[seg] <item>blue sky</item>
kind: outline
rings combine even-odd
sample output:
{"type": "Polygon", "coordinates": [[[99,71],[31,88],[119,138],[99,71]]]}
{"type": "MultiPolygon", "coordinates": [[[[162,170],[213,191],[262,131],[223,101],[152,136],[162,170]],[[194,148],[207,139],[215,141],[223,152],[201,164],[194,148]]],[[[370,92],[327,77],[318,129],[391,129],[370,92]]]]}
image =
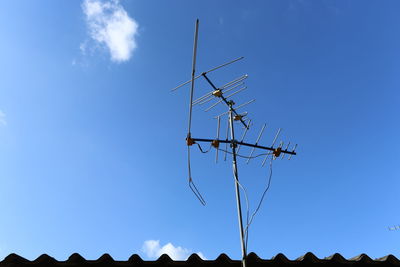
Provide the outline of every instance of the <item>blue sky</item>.
{"type": "MultiPolygon", "coordinates": [[[[187,185],[186,148],[188,85],[171,94],[170,89],[190,78],[192,44],[195,18],[200,18],[200,27],[197,68],[200,72],[240,56],[246,57],[241,62],[214,72],[209,77],[219,86],[247,72],[247,90],[234,97],[239,103],[256,97],[256,102],[246,108],[254,122],[246,140],[254,141],[263,123],[268,125],[260,144],[270,144],[277,129],[283,127],[282,140],[299,144],[298,155],[290,160],[274,160],[272,184],[261,209],[251,226],[248,252],[255,251],[261,258],[270,258],[280,252],[293,259],[309,251],[322,258],[337,252],[348,258],[364,252],[374,258],[390,254],[400,257],[398,246],[400,231],[389,231],[387,227],[400,224],[398,211],[399,193],[399,93],[400,3],[396,1],[233,1],[132,1],[19,1],[0,2],[0,77],[0,259],[13,252],[32,260],[44,252],[62,261],[76,251],[89,260],[106,253],[123,261],[136,252],[146,259],[153,259],[165,251],[177,259],[198,251],[206,258],[214,259],[222,252],[237,260],[241,257],[234,189],[230,159],[214,164],[215,150],[205,155],[192,148],[193,178],[207,201],[206,207],[200,205],[187,185]]],[[[265,187],[269,170],[260,166],[260,158],[246,165],[244,159],[239,162],[240,179],[248,191],[252,211],[265,187]]],[[[211,117],[225,110],[222,106],[208,114],[197,107],[194,111],[192,136],[206,138],[215,136],[216,121],[211,117]]],[[[196,96],[202,95],[211,89],[200,79],[196,86],[196,96]]]]}

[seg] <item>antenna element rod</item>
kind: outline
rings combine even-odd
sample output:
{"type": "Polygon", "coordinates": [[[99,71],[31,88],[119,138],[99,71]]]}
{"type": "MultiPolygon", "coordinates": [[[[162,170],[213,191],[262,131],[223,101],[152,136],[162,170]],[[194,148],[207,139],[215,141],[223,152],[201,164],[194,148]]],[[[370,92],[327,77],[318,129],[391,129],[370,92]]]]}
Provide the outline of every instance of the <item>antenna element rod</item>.
{"type": "MultiPolygon", "coordinates": [[[[210,72],[214,71],[218,69],[231,64],[244,58],[245,57],[240,57],[231,61],[218,66],[203,73],[206,74],[210,72]]],[[[190,80],[183,83],[172,89],[170,90],[173,91],[174,91],[183,86],[191,82],[191,80],[190,80]]],[[[202,76],[202,74],[198,75],[193,78],[196,79],[202,76]]]]}
{"type": "MultiPolygon", "coordinates": [[[[266,124],[263,124],[262,128],[256,140],[255,145],[258,145],[258,143],[261,137],[266,126],[266,124]]],[[[246,164],[248,164],[250,160],[251,159],[253,154],[256,147],[253,147],[251,151],[251,153],[246,162],[246,164]]]]}
{"type": "Polygon", "coordinates": [[[188,137],[190,137],[191,133],[191,125],[192,113],[192,109],[193,103],[192,105],[193,97],[194,85],[195,75],[196,57],[197,49],[198,35],[199,19],[196,20],[195,28],[194,43],[193,50],[192,69],[192,74],[190,96],[189,109],[189,113],[188,132],[188,137]]]}

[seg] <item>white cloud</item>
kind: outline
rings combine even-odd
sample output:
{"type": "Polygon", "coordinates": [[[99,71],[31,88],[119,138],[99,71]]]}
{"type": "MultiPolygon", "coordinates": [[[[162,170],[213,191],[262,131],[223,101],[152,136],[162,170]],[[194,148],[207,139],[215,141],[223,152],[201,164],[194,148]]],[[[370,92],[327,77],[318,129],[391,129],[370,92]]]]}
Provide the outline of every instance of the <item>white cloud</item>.
{"type": "MultiPolygon", "coordinates": [[[[108,48],[111,56],[111,60],[115,62],[122,62],[130,59],[134,50],[137,46],[135,38],[138,33],[138,23],[132,18],[128,14],[122,6],[119,0],[83,0],[82,8],[85,15],[89,33],[91,38],[97,43],[108,48]]],[[[80,45],[80,49],[84,55],[85,53],[87,44],[86,42],[80,45]]]]}
{"type": "Polygon", "coordinates": [[[6,114],[0,110],[0,125],[4,125],[3,126],[7,125],[7,122],[5,118],[6,116],[6,114]]]}
{"type": "MultiPolygon", "coordinates": [[[[159,258],[162,254],[167,254],[171,259],[176,260],[186,260],[192,253],[192,251],[186,248],[183,248],[179,246],[175,247],[172,243],[168,243],[163,246],[160,246],[160,241],[158,240],[148,240],[146,241],[145,241],[142,247],[142,251],[146,254],[147,257],[155,259],[159,258]]],[[[200,252],[195,253],[198,254],[202,259],[206,259],[202,252],[200,252]]]]}

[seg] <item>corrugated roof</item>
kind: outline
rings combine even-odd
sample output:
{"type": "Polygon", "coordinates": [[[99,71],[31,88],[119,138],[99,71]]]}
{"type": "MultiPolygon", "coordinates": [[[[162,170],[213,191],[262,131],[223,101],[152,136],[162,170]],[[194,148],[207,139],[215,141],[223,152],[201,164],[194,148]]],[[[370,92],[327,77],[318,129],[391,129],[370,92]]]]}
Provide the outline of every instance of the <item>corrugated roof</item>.
{"type": "MultiPolygon", "coordinates": [[[[11,254],[6,257],[0,262],[0,266],[4,267],[25,266],[55,266],[66,267],[91,266],[95,267],[99,266],[150,266],[154,267],[169,266],[186,267],[201,266],[208,267],[214,266],[241,267],[241,261],[231,259],[225,254],[221,254],[214,260],[203,260],[197,254],[193,254],[185,261],[174,261],[168,255],[164,254],[154,261],[145,261],[137,254],[132,255],[127,261],[115,261],[109,254],[105,254],[96,260],[87,260],[77,253],[73,253],[66,261],[59,261],[45,254],[41,255],[37,259],[30,261],[16,254],[11,254]]],[[[294,260],[290,260],[283,254],[279,253],[271,259],[261,259],[254,253],[249,254],[247,260],[248,267],[275,266],[294,266],[298,265],[331,266],[400,266],[400,260],[393,255],[389,255],[375,259],[371,259],[367,254],[361,254],[355,257],[347,259],[337,253],[321,259],[316,257],[313,253],[309,252],[294,260]]]]}

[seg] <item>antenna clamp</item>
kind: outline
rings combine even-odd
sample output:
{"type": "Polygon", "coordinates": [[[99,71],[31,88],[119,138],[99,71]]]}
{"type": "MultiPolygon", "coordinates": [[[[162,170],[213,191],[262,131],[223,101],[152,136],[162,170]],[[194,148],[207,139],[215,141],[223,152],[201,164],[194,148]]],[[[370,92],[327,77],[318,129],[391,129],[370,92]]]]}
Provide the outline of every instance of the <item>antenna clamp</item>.
{"type": "Polygon", "coordinates": [[[221,97],[222,95],[222,91],[219,89],[215,90],[212,92],[213,97],[214,96],[217,97],[221,97]]]}
{"type": "Polygon", "coordinates": [[[237,141],[236,140],[232,140],[231,144],[230,142],[230,147],[232,148],[236,148],[237,146],[237,141]]]}
{"type": "Polygon", "coordinates": [[[212,140],[211,144],[213,147],[218,149],[219,147],[219,142],[220,144],[219,140],[212,140]]]}
{"type": "Polygon", "coordinates": [[[282,150],[281,147],[276,148],[273,152],[273,154],[276,158],[280,156],[282,150]]]}
{"type": "Polygon", "coordinates": [[[187,146],[191,146],[191,145],[195,144],[195,142],[191,137],[190,133],[189,133],[186,139],[186,142],[187,146]]]}

